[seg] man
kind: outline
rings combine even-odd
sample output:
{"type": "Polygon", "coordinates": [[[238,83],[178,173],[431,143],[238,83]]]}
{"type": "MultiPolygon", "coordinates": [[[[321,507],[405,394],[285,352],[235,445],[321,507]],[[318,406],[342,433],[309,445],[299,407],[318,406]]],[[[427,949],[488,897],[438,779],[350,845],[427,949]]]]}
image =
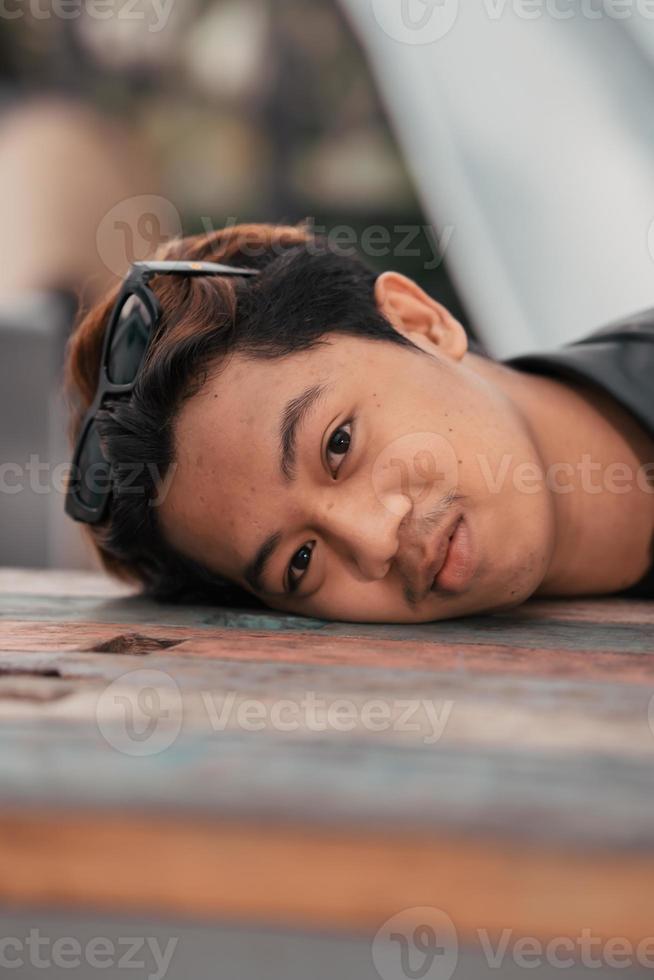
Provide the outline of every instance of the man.
{"type": "MultiPolygon", "coordinates": [[[[312,616],[357,621],[420,622],[508,608],[534,595],[603,595],[647,584],[654,557],[654,404],[649,382],[654,356],[654,316],[625,322],[557,353],[498,362],[470,349],[464,328],[445,308],[406,277],[391,271],[378,277],[358,260],[333,254],[302,229],[242,225],[216,234],[175,241],[159,258],[230,263],[234,269],[214,278],[197,266],[193,274],[162,277],[155,290],[162,317],[148,326],[150,345],[128,397],[107,398],[95,415],[111,474],[111,494],[92,532],[105,566],[120,574],[137,578],[156,594],[173,596],[200,590],[215,601],[237,602],[250,595],[271,607],[312,616]],[[124,474],[129,466],[139,468],[128,486],[124,474]]],[[[101,344],[116,296],[112,294],[81,323],[71,346],[70,367],[85,410],[93,398],[101,344]]]]}

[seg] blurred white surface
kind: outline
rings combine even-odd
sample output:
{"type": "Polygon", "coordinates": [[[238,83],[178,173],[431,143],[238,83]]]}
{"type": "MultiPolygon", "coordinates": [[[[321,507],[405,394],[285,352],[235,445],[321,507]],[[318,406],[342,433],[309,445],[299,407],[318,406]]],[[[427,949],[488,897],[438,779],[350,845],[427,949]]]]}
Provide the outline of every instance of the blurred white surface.
{"type": "Polygon", "coordinates": [[[464,4],[458,0],[340,0],[362,41],[427,213],[439,232],[452,229],[444,259],[475,326],[491,354],[500,357],[558,346],[617,318],[654,304],[654,5],[626,0],[486,1],[464,4]]]}

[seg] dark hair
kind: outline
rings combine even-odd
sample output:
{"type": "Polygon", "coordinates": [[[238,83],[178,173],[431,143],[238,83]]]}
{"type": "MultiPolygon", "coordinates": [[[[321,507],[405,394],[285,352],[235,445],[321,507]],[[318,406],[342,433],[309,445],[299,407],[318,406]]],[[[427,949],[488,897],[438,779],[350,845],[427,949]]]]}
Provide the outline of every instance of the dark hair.
{"type": "MultiPolygon", "coordinates": [[[[337,253],[303,226],[241,225],[210,234],[177,239],[158,250],[157,259],[209,260],[260,269],[257,277],[157,277],[150,283],[162,307],[162,317],[131,397],[108,400],[97,416],[104,452],[111,466],[112,494],[108,516],[100,525],[86,526],[105,569],[121,578],[139,582],[150,595],[166,600],[203,599],[224,605],[262,606],[258,598],[174,550],[161,534],[153,501],[174,459],[174,421],[183,402],[199,390],[209,374],[227,355],[235,352],[271,359],[318,346],[329,331],[388,342],[418,350],[378,310],[374,297],[376,274],[361,259],[337,253]]],[[[117,286],[81,319],[69,342],[67,354],[68,389],[75,402],[71,436],[75,440],[83,414],[92,400],[97,383],[102,339],[118,290],[117,286]]]]}

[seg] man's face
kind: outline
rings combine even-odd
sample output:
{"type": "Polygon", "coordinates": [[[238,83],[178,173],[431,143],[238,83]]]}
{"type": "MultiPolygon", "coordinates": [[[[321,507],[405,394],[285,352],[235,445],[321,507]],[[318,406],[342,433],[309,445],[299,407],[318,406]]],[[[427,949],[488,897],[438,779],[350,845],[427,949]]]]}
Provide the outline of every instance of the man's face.
{"type": "Polygon", "coordinates": [[[442,619],[517,604],[538,588],[554,547],[552,502],[539,480],[533,493],[512,478],[517,465],[540,466],[538,455],[524,422],[502,389],[474,370],[479,359],[445,342],[440,346],[423,337],[420,350],[330,333],[316,349],[269,361],[235,355],[184,405],[175,427],[177,463],[159,513],[165,536],[175,548],[252,592],[273,608],[321,618],[351,621],[419,622],[442,619]],[[253,579],[255,557],[267,542],[267,561],[259,561],[260,582],[253,579]],[[282,428],[296,417],[295,439],[282,428]],[[448,553],[440,581],[433,578],[448,553]]]}

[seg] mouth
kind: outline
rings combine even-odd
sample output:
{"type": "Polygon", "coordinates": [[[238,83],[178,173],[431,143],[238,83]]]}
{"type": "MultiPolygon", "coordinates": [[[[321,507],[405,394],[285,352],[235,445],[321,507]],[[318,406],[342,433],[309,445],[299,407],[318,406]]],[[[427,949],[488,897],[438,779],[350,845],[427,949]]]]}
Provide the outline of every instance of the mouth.
{"type": "Polygon", "coordinates": [[[463,514],[459,513],[450,516],[448,523],[445,527],[438,530],[428,545],[428,555],[432,556],[427,565],[421,570],[420,579],[422,583],[422,592],[425,596],[431,589],[435,579],[447,561],[450,543],[463,514]]]}
{"type": "Polygon", "coordinates": [[[437,546],[437,556],[428,571],[428,581],[426,587],[426,594],[436,591],[456,593],[464,591],[473,575],[478,564],[469,525],[464,514],[459,514],[441,536],[437,546]]]}

